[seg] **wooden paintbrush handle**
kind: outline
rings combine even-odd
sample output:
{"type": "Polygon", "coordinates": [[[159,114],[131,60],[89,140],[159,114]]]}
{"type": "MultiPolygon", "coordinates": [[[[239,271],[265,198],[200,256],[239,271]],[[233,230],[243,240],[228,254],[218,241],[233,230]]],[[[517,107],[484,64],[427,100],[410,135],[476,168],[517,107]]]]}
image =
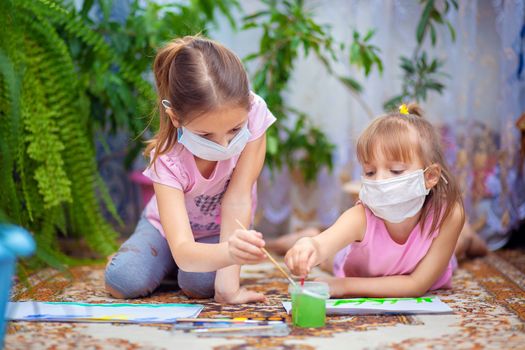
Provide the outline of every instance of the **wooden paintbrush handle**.
{"type": "MultiPolygon", "coordinates": [[[[270,260],[286,278],[294,285],[296,285],[296,283],[291,277],[269,253],[264,247],[260,249],[266,254],[266,255],[270,260]]],[[[247,230],[241,222],[237,219],[235,219],[237,223],[243,230],[247,230]]]]}

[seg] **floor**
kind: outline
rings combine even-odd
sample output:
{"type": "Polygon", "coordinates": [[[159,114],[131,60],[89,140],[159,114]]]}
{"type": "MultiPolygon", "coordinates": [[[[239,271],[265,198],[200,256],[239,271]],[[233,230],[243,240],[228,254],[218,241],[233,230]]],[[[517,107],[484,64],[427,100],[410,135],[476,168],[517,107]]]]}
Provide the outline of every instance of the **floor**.
{"type": "MultiPolygon", "coordinates": [[[[253,349],[258,348],[281,349],[462,349],[525,349],[525,250],[508,250],[492,253],[486,257],[462,263],[454,276],[454,289],[435,293],[453,309],[454,313],[449,315],[387,316],[345,316],[329,317],[326,327],[319,329],[295,329],[286,337],[206,337],[199,335],[174,333],[168,325],[34,323],[24,322],[10,323],[4,349],[159,349],[182,348],[201,349],[253,349]]],[[[219,305],[210,300],[190,301],[169,285],[165,285],[151,297],[132,302],[196,302],[206,305],[199,317],[215,317],[219,315],[233,317],[287,316],[279,301],[287,296],[287,283],[270,263],[242,267],[242,284],[265,293],[269,300],[267,304],[235,305],[219,305]]],[[[21,286],[15,289],[15,298],[21,300],[115,302],[103,289],[103,266],[84,266],[71,269],[67,274],[47,270],[32,279],[32,288],[27,289],[21,286]]],[[[323,274],[318,269],[315,274],[323,274]]]]}

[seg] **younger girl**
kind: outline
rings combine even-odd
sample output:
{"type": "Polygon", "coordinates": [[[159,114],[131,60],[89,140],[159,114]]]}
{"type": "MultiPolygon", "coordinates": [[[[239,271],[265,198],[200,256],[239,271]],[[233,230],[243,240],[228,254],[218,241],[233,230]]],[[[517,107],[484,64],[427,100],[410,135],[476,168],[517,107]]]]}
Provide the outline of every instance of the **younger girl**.
{"type": "Polygon", "coordinates": [[[239,266],[234,264],[261,260],[265,255],[258,249],[253,247],[247,260],[242,258],[246,254],[239,251],[238,246],[245,244],[242,237],[249,235],[260,246],[264,245],[261,233],[241,230],[236,220],[249,227],[256,205],[256,180],[263,165],[266,144],[265,131],[275,120],[262,99],[250,91],[246,73],[240,60],[230,51],[218,43],[199,37],[185,37],[170,43],[158,52],[153,67],[159,96],[160,128],[145,150],[145,155],[150,157],[150,164],[144,174],[154,181],[155,195],[146,207],[134,233],[122,246],[108,264],[105,275],[106,289],[116,298],[133,298],[147,295],[157,288],[165,276],[176,272],[178,285],[187,296],[198,298],[214,297],[218,302],[241,303],[265,300],[264,295],[239,288],[239,266]]]}
{"type": "MultiPolygon", "coordinates": [[[[398,112],[375,119],[359,138],[357,146],[357,154],[364,171],[360,193],[360,203],[348,210],[330,227],[318,235],[310,234],[298,240],[285,256],[285,262],[293,274],[305,278],[313,266],[320,264],[329,265],[337,278],[324,279],[329,283],[331,296],[406,297],[423,295],[429,290],[450,287],[452,274],[456,264],[454,250],[464,223],[464,212],[459,189],[446,164],[438,135],[430,123],[422,118],[422,112],[416,105],[404,106],[398,112]]],[[[244,238],[252,246],[259,246],[257,238],[244,238]]]]}
{"type": "Polygon", "coordinates": [[[357,156],[363,168],[362,186],[359,196],[361,202],[347,211],[327,230],[314,237],[301,238],[286,254],[285,263],[295,275],[305,277],[313,266],[333,257],[333,271],[336,277],[326,279],[330,286],[331,296],[405,297],[420,296],[431,290],[450,287],[452,274],[455,267],[454,249],[464,222],[464,213],[459,189],[445,162],[439,137],[431,124],[423,118],[421,110],[415,105],[402,106],[400,112],[381,117],[372,122],[358,139],[357,156]]]}

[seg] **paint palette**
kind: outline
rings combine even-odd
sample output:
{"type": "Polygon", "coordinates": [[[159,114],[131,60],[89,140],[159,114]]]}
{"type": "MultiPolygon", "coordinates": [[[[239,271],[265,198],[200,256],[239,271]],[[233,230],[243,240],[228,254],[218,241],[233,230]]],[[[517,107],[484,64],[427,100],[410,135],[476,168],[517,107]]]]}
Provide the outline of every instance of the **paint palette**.
{"type": "Polygon", "coordinates": [[[192,319],[180,319],[174,325],[173,330],[177,332],[192,333],[200,336],[217,337],[226,336],[230,337],[241,336],[286,336],[291,332],[286,323],[285,318],[279,317],[268,317],[242,318],[192,319]]]}

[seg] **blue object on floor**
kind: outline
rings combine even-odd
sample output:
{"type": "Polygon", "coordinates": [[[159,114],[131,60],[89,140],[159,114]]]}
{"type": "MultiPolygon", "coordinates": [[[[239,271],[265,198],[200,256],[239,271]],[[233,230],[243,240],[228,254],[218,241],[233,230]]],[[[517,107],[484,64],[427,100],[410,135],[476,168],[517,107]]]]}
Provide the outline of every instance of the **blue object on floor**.
{"type": "Polygon", "coordinates": [[[0,224],[0,350],[4,344],[5,328],[6,324],[5,319],[6,306],[9,299],[12,280],[15,270],[16,258],[28,256],[34,252],[35,248],[35,242],[29,233],[21,227],[12,225],[0,224]]]}

